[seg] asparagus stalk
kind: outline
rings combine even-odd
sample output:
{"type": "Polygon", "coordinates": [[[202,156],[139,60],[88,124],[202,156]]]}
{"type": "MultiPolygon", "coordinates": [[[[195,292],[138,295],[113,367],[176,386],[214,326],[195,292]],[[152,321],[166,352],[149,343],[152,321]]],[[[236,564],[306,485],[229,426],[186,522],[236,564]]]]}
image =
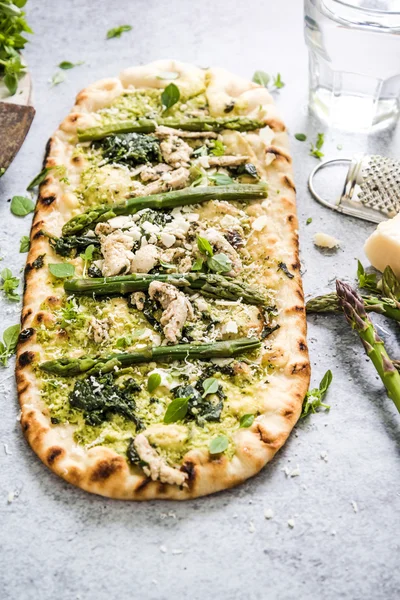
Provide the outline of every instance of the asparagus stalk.
{"type": "MultiPolygon", "coordinates": [[[[367,312],[373,312],[381,314],[387,317],[400,322],[400,305],[391,298],[380,298],[369,295],[360,295],[364,303],[364,307],[367,312]]],[[[310,299],[306,304],[306,309],[308,313],[323,313],[340,312],[341,310],[338,296],[335,293],[331,293],[310,299]]]]}
{"type": "Polygon", "coordinates": [[[152,119],[142,118],[134,120],[126,120],[90,128],[82,130],[78,129],[78,138],[79,142],[83,142],[101,139],[112,134],[133,132],[138,133],[151,133],[155,131],[157,126],[167,126],[175,129],[179,129],[189,131],[211,131],[218,132],[225,129],[240,131],[250,131],[265,127],[266,123],[245,117],[234,117],[230,118],[212,117],[203,117],[183,120],[180,118],[169,117],[165,118],[152,119]]]}
{"type": "Polygon", "coordinates": [[[267,197],[267,184],[263,182],[257,184],[234,184],[226,186],[188,187],[181,190],[141,197],[131,198],[120,204],[108,205],[100,205],[74,217],[65,224],[62,231],[64,236],[74,235],[88,227],[101,221],[106,221],[114,216],[134,214],[140,210],[147,208],[158,210],[172,208],[179,206],[201,203],[212,199],[219,200],[231,200],[244,201],[267,197]]]}
{"type": "Polygon", "coordinates": [[[383,273],[381,282],[382,286],[382,291],[384,295],[396,302],[399,307],[400,297],[400,281],[397,279],[395,274],[390,266],[387,266],[383,273]]]}
{"type": "Polygon", "coordinates": [[[106,373],[111,371],[118,367],[125,367],[135,364],[156,361],[166,362],[170,361],[190,359],[197,359],[201,360],[215,358],[228,358],[257,349],[261,346],[261,342],[256,338],[241,338],[234,340],[203,344],[179,344],[172,346],[149,347],[130,353],[111,354],[105,357],[100,357],[63,358],[40,363],[39,368],[48,373],[63,376],[73,376],[89,372],[93,374],[101,372],[106,373]]]}
{"type": "Polygon", "coordinates": [[[362,341],[367,354],[373,363],[386,388],[388,395],[393,401],[400,413],[400,375],[388,355],[383,342],[378,336],[372,323],[367,315],[362,298],[349,285],[337,280],[336,287],[340,305],[350,326],[356,330],[362,341]]]}
{"type": "Polygon", "coordinates": [[[248,304],[266,306],[270,304],[268,298],[253,287],[218,274],[192,273],[184,273],[164,274],[156,273],[151,275],[137,273],[125,276],[108,277],[100,278],[72,279],[64,282],[64,288],[67,293],[102,296],[116,294],[126,294],[138,291],[146,291],[152,281],[161,281],[183,289],[187,293],[191,291],[197,291],[209,297],[233,300],[241,299],[248,304]]]}

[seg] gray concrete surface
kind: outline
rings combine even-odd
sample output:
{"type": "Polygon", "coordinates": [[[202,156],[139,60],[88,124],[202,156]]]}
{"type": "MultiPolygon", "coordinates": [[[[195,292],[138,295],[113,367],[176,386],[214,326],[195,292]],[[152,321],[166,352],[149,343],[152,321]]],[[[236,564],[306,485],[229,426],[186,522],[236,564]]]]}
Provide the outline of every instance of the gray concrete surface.
{"type": "MultiPolygon", "coordinates": [[[[314,384],[329,367],[335,376],[329,396],[331,413],[315,415],[298,425],[289,442],[260,475],[238,488],[212,497],[184,503],[129,504],[91,496],[61,481],[42,465],[24,441],[17,420],[18,408],[13,377],[13,363],[1,370],[0,467],[0,595],[3,600],[169,599],[178,598],[236,600],[357,599],[393,599],[399,596],[399,418],[354,335],[339,317],[309,318],[309,338],[314,384]],[[284,469],[295,470],[299,466],[299,477],[286,477],[284,469]],[[266,521],[263,510],[273,508],[274,518],[266,521]],[[9,492],[17,492],[13,503],[7,501],[9,492]],[[294,529],[289,528],[288,519],[294,519],[294,529]]],[[[24,194],[27,183],[40,169],[46,140],[72,106],[75,94],[88,82],[117,73],[121,68],[163,57],[174,57],[203,65],[218,64],[250,78],[256,69],[282,73],[286,86],[275,96],[291,133],[305,132],[312,138],[325,129],[306,114],[307,58],[302,36],[302,2],[296,0],[231,2],[226,1],[86,0],[30,0],[27,6],[29,21],[35,33],[26,53],[33,76],[37,114],[28,138],[14,163],[0,182],[0,264],[18,273],[26,260],[18,251],[20,235],[28,234],[31,219],[11,216],[7,200],[13,195],[24,194]],[[48,83],[61,60],[85,60],[85,65],[66,72],[67,81],[51,89],[48,83]],[[129,22],[134,30],[120,39],[104,40],[108,28],[129,22]]],[[[316,160],[308,155],[308,145],[292,140],[297,191],[305,291],[309,295],[329,290],[336,275],[352,282],[356,270],[355,258],[363,258],[362,244],[374,226],[336,215],[314,203],[306,189],[306,178],[316,160]],[[320,230],[336,235],[342,242],[339,252],[325,255],[313,246],[312,235],[320,230]]],[[[326,131],[325,156],[347,156],[359,150],[400,155],[399,129],[370,137],[326,131]]],[[[393,324],[376,318],[393,354],[400,355],[399,336],[393,324]]],[[[19,306],[0,299],[1,330],[19,319],[19,306]]]]}

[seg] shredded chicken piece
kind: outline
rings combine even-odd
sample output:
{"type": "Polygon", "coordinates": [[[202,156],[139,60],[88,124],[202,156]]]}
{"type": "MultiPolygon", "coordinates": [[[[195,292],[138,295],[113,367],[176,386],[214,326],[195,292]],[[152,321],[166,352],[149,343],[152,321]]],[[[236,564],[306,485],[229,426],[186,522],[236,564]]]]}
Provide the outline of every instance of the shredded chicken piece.
{"type": "Polygon", "coordinates": [[[171,136],[161,142],[160,146],[161,152],[165,162],[176,168],[183,166],[189,166],[190,157],[192,153],[192,148],[185,142],[177,136],[171,136]]]}
{"type": "Polygon", "coordinates": [[[179,130],[165,126],[159,126],[156,128],[155,135],[160,138],[167,137],[173,135],[182,138],[194,138],[192,139],[200,138],[204,138],[215,139],[219,136],[217,133],[209,131],[204,131],[200,132],[179,130]]]}
{"type": "Polygon", "coordinates": [[[131,251],[133,243],[132,237],[125,235],[121,230],[117,230],[107,235],[100,234],[101,250],[104,260],[102,270],[102,274],[105,276],[111,276],[128,273],[134,256],[133,252],[131,251]]]}
{"type": "Polygon", "coordinates": [[[191,304],[184,294],[172,285],[157,281],[152,281],[149,287],[149,292],[150,298],[159,302],[164,311],[161,317],[160,322],[163,327],[163,331],[167,341],[175,343],[180,339],[183,327],[188,318],[193,318],[193,309],[191,304]]]}
{"type": "Polygon", "coordinates": [[[142,433],[136,436],[134,440],[134,445],[140,458],[145,464],[142,468],[146,475],[150,477],[154,481],[158,480],[164,483],[173,484],[180,486],[187,486],[186,482],[187,474],[180,470],[167,465],[165,461],[150,444],[146,436],[142,433]]]}
{"type": "Polygon", "coordinates": [[[162,163],[161,163],[153,167],[151,166],[146,166],[141,172],[140,178],[144,182],[153,181],[157,179],[166,172],[171,170],[172,166],[162,163]]]}
{"type": "Polygon", "coordinates": [[[150,183],[143,188],[143,195],[149,195],[156,194],[175,189],[180,189],[184,187],[189,179],[189,170],[183,167],[180,167],[175,170],[166,172],[158,179],[150,183]]]}
{"type": "Polygon", "coordinates": [[[96,344],[100,344],[104,341],[109,340],[109,329],[111,325],[111,321],[108,317],[101,320],[94,317],[92,317],[90,321],[90,327],[89,331],[92,338],[96,344]]]}
{"type": "Polygon", "coordinates": [[[160,251],[157,247],[151,244],[147,244],[136,251],[132,256],[130,266],[130,273],[147,273],[156,266],[157,262],[158,263],[160,251]]]}
{"type": "Polygon", "coordinates": [[[214,200],[212,202],[217,211],[224,214],[228,214],[233,216],[237,216],[240,215],[240,210],[238,209],[230,203],[226,201],[222,201],[214,200]]]}
{"type": "Polygon", "coordinates": [[[242,165],[248,163],[248,156],[244,156],[240,155],[236,156],[226,155],[221,156],[208,156],[208,162],[210,167],[218,166],[219,167],[234,167],[242,165]]]}
{"type": "Polygon", "coordinates": [[[105,235],[109,235],[113,230],[112,226],[107,222],[101,222],[96,225],[95,230],[95,234],[98,236],[105,235]]]}
{"type": "Polygon", "coordinates": [[[139,291],[131,294],[131,302],[138,310],[142,311],[144,308],[145,303],[145,299],[146,297],[144,292],[139,291]]]}
{"type": "Polygon", "coordinates": [[[204,232],[203,236],[207,239],[217,252],[225,253],[230,260],[232,264],[232,269],[225,275],[231,276],[235,276],[239,274],[242,270],[242,263],[240,258],[238,254],[231,244],[227,240],[220,232],[213,228],[209,228],[204,232]]]}
{"type": "Polygon", "coordinates": [[[190,272],[192,268],[192,259],[190,256],[186,256],[180,261],[179,266],[179,272],[182,273],[190,272]]]}

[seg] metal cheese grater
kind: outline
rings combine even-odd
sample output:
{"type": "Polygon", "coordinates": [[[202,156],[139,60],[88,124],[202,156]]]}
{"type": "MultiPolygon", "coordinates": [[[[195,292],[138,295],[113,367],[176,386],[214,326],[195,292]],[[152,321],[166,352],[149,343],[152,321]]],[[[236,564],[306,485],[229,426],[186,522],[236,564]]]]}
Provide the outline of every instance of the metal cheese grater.
{"type": "Polygon", "coordinates": [[[326,161],[318,165],[312,172],[309,178],[309,188],[314,198],[324,205],[338,212],[372,222],[377,223],[392,217],[400,212],[400,161],[377,155],[357,155],[350,159],[335,159],[326,161]],[[342,194],[339,200],[330,202],[322,198],[314,188],[314,177],[319,170],[331,163],[350,163],[342,194]]]}

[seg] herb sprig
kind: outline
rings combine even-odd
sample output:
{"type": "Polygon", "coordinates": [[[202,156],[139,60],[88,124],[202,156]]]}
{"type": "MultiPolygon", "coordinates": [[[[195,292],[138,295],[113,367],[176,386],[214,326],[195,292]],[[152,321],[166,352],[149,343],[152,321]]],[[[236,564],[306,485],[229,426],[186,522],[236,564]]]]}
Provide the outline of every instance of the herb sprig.
{"type": "Polygon", "coordinates": [[[11,269],[5,268],[0,273],[2,281],[0,285],[0,289],[5,293],[6,298],[12,301],[20,301],[20,296],[14,291],[18,288],[20,279],[17,277],[13,277],[11,269]]]}
{"type": "Polygon", "coordinates": [[[279,90],[285,86],[285,84],[282,79],[281,74],[278,72],[276,75],[272,76],[265,72],[257,69],[253,76],[252,81],[266,88],[271,91],[279,90]],[[270,82],[272,78],[272,83],[270,82]]]}
{"type": "Polygon", "coordinates": [[[310,143],[310,155],[316,157],[314,158],[320,159],[325,156],[321,149],[324,143],[324,134],[322,133],[318,133],[317,135],[317,139],[315,145],[312,143],[310,143]]]}
{"type": "Polygon", "coordinates": [[[20,331],[20,325],[16,324],[9,327],[3,332],[3,341],[0,341],[0,363],[5,367],[7,366],[7,362],[9,357],[15,353],[19,335],[20,331]]]}
{"type": "Polygon", "coordinates": [[[10,95],[14,95],[17,90],[19,77],[25,72],[25,67],[21,60],[20,52],[28,41],[22,34],[27,33],[33,33],[26,21],[25,14],[21,9],[25,4],[25,0],[15,0],[12,2],[9,0],[3,0],[0,4],[0,77],[2,77],[10,95]]]}
{"type": "Polygon", "coordinates": [[[307,392],[303,402],[302,410],[300,418],[308,417],[308,414],[317,412],[320,408],[324,408],[326,410],[330,410],[330,405],[323,403],[324,398],[332,381],[332,373],[329,369],[325,374],[320,383],[318,388],[311,389],[307,392]]]}

